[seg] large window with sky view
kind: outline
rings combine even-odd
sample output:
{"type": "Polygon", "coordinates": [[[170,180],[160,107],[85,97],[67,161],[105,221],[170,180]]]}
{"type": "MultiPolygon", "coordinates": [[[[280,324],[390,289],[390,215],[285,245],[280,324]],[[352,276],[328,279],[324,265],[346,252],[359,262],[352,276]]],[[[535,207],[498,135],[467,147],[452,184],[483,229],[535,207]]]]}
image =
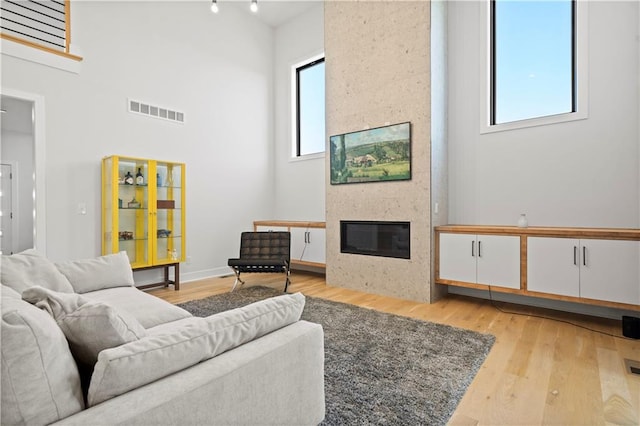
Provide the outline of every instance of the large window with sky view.
{"type": "Polygon", "coordinates": [[[325,70],[324,57],[305,64],[296,68],[296,157],[325,152],[325,70]]]}
{"type": "Polygon", "coordinates": [[[494,125],[529,119],[576,112],[575,0],[527,1],[491,0],[491,110],[490,124],[494,125]]]}

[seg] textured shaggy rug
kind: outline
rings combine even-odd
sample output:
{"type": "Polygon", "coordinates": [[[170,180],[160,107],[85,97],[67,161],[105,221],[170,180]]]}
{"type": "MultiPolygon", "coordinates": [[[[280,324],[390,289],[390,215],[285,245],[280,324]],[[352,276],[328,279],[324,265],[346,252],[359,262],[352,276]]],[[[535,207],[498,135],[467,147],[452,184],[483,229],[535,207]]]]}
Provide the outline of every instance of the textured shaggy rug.
{"type": "MultiPolygon", "coordinates": [[[[495,341],[495,337],[452,327],[379,312],[372,310],[307,296],[302,318],[322,325],[325,333],[325,380],[326,410],[325,425],[365,424],[440,425],[448,421],[495,341]]],[[[206,316],[283,293],[267,287],[247,287],[232,293],[227,293],[178,305],[197,316],[206,316]]]]}

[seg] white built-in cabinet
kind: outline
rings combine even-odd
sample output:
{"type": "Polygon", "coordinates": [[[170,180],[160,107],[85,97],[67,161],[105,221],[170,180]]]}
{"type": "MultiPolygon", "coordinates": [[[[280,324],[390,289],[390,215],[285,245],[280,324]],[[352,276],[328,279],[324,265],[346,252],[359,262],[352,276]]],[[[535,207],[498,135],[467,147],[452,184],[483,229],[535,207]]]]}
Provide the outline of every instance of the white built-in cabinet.
{"type": "Polygon", "coordinates": [[[520,237],[511,236],[440,233],[440,264],[439,275],[441,279],[518,289],[520,288],[520,237]]]}
{"type": "Polygon", "coordinates": [[[273,221],[254,221],[254,230],[259,231],[289,231],[291,234],[291,262],[293,266],[300,265],[322,268],[326,267],[326,235],[324,222],[273,221]]]}
{"type": "Polygon", "coordinates": [[[529,237],[527,245],[527,290],[551,294],[579,297],[579,241],[565,238],[551,238],[529,237]]]}
{"type": "Polygon", "coordinates": [[[528,237],[528,267],[527,290],[532,291],[578,297],[597,300],[633,304],[640,304],[640,242],[634,241],[558,238],[528,237]]]}
{"type": "Polygon", "coordinates": [[[291,237],[291,258],[295,260],[321,264],[325,264],[326,258],[326,233],[324,228],[306,228],[290,227],[291,237]]]}
{"type": "Polygon", "coordinates": [[[497,291],[607,306],[636,309],[640,308],[640,229],[562,228],[540,227],[523,228],[504,226],[447,225],[435,227],[436,260],[435,265],[435,282],[441,284],[486,289],[490,286],[497,291]]]}

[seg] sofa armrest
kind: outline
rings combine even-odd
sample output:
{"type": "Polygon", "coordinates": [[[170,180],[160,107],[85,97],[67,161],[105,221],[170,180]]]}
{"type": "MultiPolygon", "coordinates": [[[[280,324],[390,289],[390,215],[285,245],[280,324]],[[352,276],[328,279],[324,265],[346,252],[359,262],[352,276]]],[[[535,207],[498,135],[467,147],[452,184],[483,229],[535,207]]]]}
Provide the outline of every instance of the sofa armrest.
{"type": "Polygon", "coordinates": [[[160,424],[174,425],[179,424],[318,424],[324,417],[325,410],[324,393],[324,334],[320,325],[303,321],[299,321],[192,367],[109,400],[53,424],[56,425],[117,424],[137,425],[160,424]]]}

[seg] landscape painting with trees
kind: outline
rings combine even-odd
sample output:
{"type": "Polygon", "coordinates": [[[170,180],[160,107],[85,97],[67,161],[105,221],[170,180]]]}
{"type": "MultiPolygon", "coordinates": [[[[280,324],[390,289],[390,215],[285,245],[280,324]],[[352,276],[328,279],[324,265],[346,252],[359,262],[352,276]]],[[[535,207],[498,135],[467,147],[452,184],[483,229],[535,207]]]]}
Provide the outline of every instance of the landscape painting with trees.
{"type": "Polygon", "coordinates": [[[392,125],[344,134],[330,137],[330,162],[331,184],[401,180],[411,179],[410,161],[411,151],[411,145],[410,122],[392,125]]]}

